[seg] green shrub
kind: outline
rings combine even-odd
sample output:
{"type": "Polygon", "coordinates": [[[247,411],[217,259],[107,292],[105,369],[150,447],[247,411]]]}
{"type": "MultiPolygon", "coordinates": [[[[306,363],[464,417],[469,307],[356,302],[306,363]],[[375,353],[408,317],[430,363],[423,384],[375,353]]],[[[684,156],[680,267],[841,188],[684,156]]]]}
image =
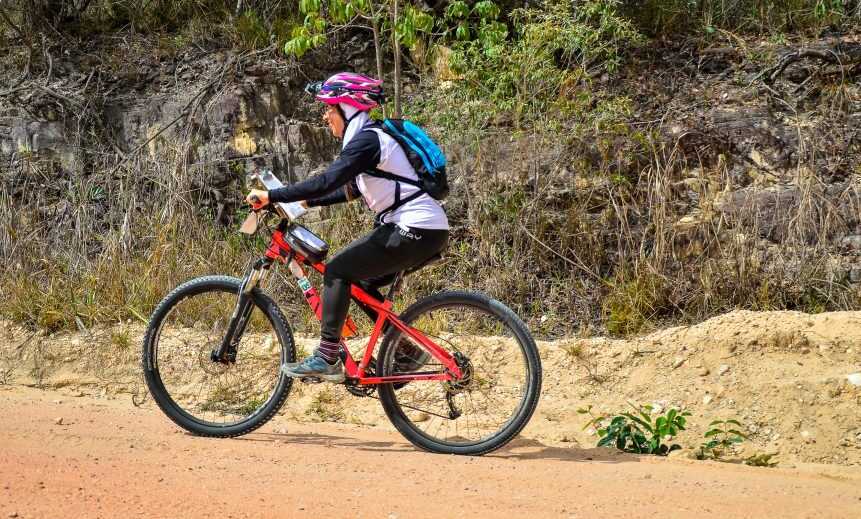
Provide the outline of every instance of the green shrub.
{"type": "Polygon", "coordinates": [[[627,49],[642,42],[640,35],[626,19],[617,14],[618,0],[601,1],[590,0],[577,4],[558,0],[545,0],[538,8],[514,9],[509,15],[514,31],[510,38],[482,38],[455,44],[450,66],[462,79],[455,83],[456,96],[461,98],[460,109],[469,113],[468,118],[477,123],[502,114],[513,114],[515,128],[529,126],[538,117],[557,107],[567,105],[568,101],[581,106],[583,99],[568,95],[572,86],[602,71],[613,71],[618,68],[627,49]]]}
{"type": "Polygon", "coordinates": [[[730,449],[736,444],[744,442],[748,437],[740,431],[742,427],[741,423],[733,419],[727,420],[715,420],[709,424],[709,429],[704,435],[706,442],[702,443],[697,457],[700,459],[719,459],[730,449]]]}
{"type": "Polygon", "coordinates": [[[632,406],[634,413],[625,412],[610,416],[595,416],[591,414],[591,406],[577,411],[581,414],[590,414],[592,418],[585,427],[595,426],[600,437],[597,447],[613,446],[625,452],[665,456],[674,450],[682,448],[677,444],[667,444],[663,442],[672,440],[680,431],[685,430],[686,418],[692,413],[671,408],[665,413],[653,417],[653,408],[650,404],[637,407],[632,406]]]}

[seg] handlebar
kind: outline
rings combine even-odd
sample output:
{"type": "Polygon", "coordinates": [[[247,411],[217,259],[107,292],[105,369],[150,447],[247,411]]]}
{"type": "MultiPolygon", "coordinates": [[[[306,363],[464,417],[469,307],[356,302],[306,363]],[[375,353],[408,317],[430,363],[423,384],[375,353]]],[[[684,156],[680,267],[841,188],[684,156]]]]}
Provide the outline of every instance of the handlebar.
{"type": "MultiPolygon", "coordinates": [[[[308,211],[298,202],[285,203],[283,202],[270,203],[269,207],[280,216],[288,219],[292,221],[297,219],[308,211]]],[[[249,178],[258,180],[269,191],[282,187],[284,184],[269,170],[260,170],[251,174],[249,178]]],[[[252,208],[256,211],[262,209],[263,207],[258,197],[252,196],[252,208]]]]}
{"type": "Polygon", "coordinates": [[[263,209],[264,206],[261,201],[260,198],[253,194],[250,198],[252,207],[253,210],[257,211],[263,209]]]}

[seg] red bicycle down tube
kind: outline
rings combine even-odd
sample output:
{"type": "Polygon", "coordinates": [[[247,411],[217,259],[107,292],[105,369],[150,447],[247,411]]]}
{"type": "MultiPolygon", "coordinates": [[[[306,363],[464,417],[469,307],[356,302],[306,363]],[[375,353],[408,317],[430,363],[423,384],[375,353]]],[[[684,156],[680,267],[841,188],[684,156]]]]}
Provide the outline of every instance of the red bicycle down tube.
{"type": "MultiPolygon", "coordinates": [[[[451,355],[426,337],[419,331],[402,322],[391,310],[392,306],[390,301],[380,302],[356,285],[352,285],[351,294],[357,301],[373,309],[379,316],[361,361],[358,366],[346,348],[345,370],[350,377],[359,379],[359,384],[373,384],[417,380],[449,380],[463,376],[461,370],[451,355]],[[365,370],[368,366],[376,343],[386,322],[390,323],[422,346],[442,363],[451,373],[420,373],[388,376],[384,377],[364,377],[365,370]]],[[[322,309],[321,300],[315,287],[309,281],[300,263],[308,260],[293,250],[288,243],[284,241],[281,233],[277,231],[272,234],[272,241],[266,253],[267,257],[286,263],[292,251],[292,259],[288,264],[289,269],[296,279],[305,299],[314,312],[318,320],[322,320],[322,309]]],[[[358,328],[349,315],[342,330],[342,338],[348,338],[357,335],[358,328]]],[[[310,264],[312,268],[322,274],[325,274],[325,264],[321,262],[310,264]]]]}

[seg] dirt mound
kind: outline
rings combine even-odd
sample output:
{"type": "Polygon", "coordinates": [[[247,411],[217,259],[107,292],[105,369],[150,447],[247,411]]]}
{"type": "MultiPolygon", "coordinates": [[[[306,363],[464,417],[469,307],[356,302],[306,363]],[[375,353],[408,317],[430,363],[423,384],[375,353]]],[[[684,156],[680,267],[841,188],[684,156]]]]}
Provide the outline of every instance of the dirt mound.
{"type": "Polygon", "coordinates": [[[561,341],[543,345],[546,375],[542,406],[528,433],[548,441],[571,441],[589,445],[595,442],[594,430],[581,431],[584,421],[575,410],[591,403],[599,414],[628,409],[627,403],[653,404],[657,409],[675,407],[691,410],[690,428],[680,438],[682,446],[698,447],[709,422],[718,419],[738,419],[744,424],[751,439],[743,448],[749,452],[778,452],[781,460],[850,464],[861,464],[861,388],[848,381],[847,375],[861,371],[861,312],[841,312],[812,315],[795,312],[764,312],[736,311],[693,326],[669,328],[634,340],[614,340],[601,338],[561,341]]]}
{"type": "MultiPolygon", "coordinates": [[[[735,311],[693,326],[668,328],[637,339],[578,338],[539,343],[545,370],[544,390],[539,408],[523,435],[550,445],[592,447],[598,441],[593,429],[583,429],[587,419],[576,411],[592,404],[595,413],[610,413],[629,409],[629,404],[651,404],[659,410],[675,406],[692,412],[688,429],[676,440],[691,451],[700,444],[708,423],[717,419],[737,419],[743,423],[750,438],[736,455],[775,451],[784,466],[796,461],[854,465],[861,465],[861,388],[846,376],[861,371],[861,312],[842,312],[811,315],[797,312],[765,312],[735,311]]],[[[108,398],[119,393],[131,393],[138,402],[145,394],[138,365],[142,326],[130,323],[107,330],[45,337],[5,325],[0,350],[0,382],[73,387],[82,394],[99,394],[108,398]]],[[[377,400],[349,398],[342,387],[297,385],[281,414],[298,421],[332,421],[390,428],[377,400]]],[[[311,351],[314,339],[297,339],[301,349],[311,351]]]]}

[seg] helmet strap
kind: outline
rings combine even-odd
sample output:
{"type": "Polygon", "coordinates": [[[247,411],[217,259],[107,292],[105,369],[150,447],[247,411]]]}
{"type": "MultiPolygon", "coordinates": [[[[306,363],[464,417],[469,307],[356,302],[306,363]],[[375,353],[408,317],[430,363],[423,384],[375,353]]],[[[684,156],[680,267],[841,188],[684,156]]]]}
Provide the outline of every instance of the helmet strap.
{"type": "Polygon", "coordinates": [[[335,104],[334,106],[344,122],[344,132],[346,136],[346,131],[349,126],[350,122],[362,112],[362,110],[357,110],[352,116],[348,118],[345,113],[340,104],[335,104]]]}
{"type": "Polygon", "coordinates": [[[337,111],[342,118],[345,124],[345,126],[349,123],[348,119],[340,105],[341,104],[334,104],[334,105],[337,111]]]}
{"type": "Polygon", "coordinates": [[[342,108],[339,105],[338,108],[341,114],[345,121],[345,126],[349,124],[351,121],[361,113],[362,113],[362,110],[357,110],[351,117],[347,118],[344,113],[342,108]]]}

